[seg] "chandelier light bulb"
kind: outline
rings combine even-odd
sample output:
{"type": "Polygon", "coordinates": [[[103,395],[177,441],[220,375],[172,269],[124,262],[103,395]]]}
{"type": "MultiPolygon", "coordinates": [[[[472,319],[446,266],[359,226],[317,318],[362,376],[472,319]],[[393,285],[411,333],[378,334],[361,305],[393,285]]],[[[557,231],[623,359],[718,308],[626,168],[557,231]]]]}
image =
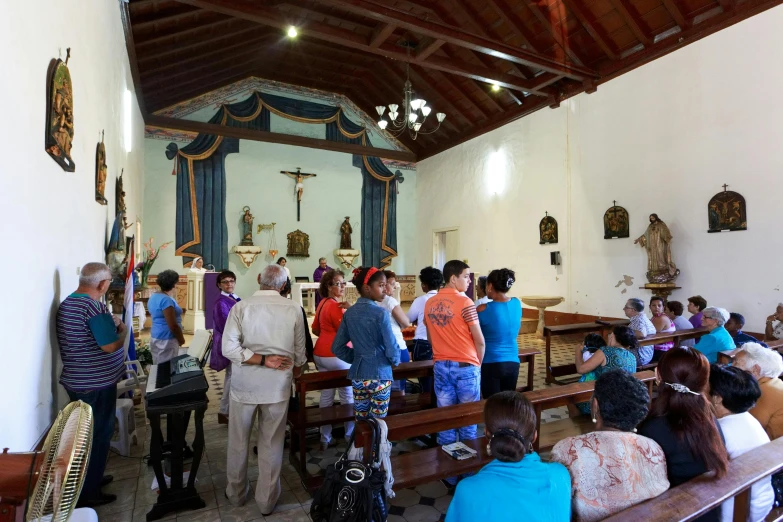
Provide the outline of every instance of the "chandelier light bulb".
{"type": "Polygon", "coordinates": [[[390,112],[395,113],[396,113],[397,110],[399,106],[396,104],[390,104],[388,105],[390,112]]]}
{"type": "Polygon", "coordinates": [[[420,108],[423,115],[425,118],[429,115],[431,111],[431,107],[427,106],[424,106],[420,108]]]}
{"type": "Polygon", "coordinates": [[[422,123],[415,123],[413,127],[414,131],[418,132],[420,129],[422,125],[422,123]]]}
{"type": "Polygon", "coordinates": [[[397,119],[398,115],[398,113],[396,112],[390,112],[389,117],[390,117],[392,121],[395,121],[397,119]]]}
{"type": "Polygon", "coordinates": [[[409,120],[411,123],[415,123],[418,118],[418,116],[416,113],[413,113],[409,114],[409,120]]]}
{"type": "Polygon", "coordinates": [[[423,99],[418,98],[416,99],[411,100],[410,105],[412,110],[418,110],[425,103],[423,99]]]}
{"type": "Polygon", "coordinates": [[[298,34],[298,32],[296,28],[292,26],[290,26],[287,31],[287,36],[291,38],[296,38],[298,34]]]}
{"type": "Polygon", "coordinates": [[[446,117],[446,114],[444,113],[438,112],[440,113],[436,113],[436,117],[439,123],[444,121],[446,117]]]}
{"type": "Polygon", "coordinates": [[[388,122],[386,120],[382,119],[380,121],[379,119],[378,126],[383,130],[385,130],[387,126],[388,122]]]}
{"type": "Polygon", "coordinates": [[[383,116],[384,113],[386,108],[385,106],[376,106],[376,111],[377,111],[379,116],[383,116]]]}

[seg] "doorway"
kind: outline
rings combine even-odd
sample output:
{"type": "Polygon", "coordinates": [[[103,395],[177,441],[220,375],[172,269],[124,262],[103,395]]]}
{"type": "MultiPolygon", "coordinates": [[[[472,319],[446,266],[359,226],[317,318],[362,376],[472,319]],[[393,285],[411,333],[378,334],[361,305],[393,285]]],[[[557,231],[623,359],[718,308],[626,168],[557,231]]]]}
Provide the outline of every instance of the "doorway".
{"type": "Polygon", "coordinates": [[[455,228],[441,229],[433,231],[433,267],[437,268],[441,270],[447,261],[455,259],[459,259],[459,232],[458,228],[454,227],[455,228]]]}

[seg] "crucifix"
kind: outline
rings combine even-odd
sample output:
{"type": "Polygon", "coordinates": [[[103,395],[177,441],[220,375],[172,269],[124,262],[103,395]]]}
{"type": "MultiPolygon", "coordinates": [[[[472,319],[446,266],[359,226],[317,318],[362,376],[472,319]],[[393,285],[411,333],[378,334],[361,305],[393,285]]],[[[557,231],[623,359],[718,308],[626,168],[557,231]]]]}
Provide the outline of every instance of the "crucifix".
{"type": "Polygon", "coordinates": [[[316,177],[316,174],[310,173],[301,173],[298,166],[295,173],[284,171],[279,172],[283,174],[294,179],[296,183],[295,188],[295,193],[297,197],[297,221],[300,221],[300,206],[304,188],[303,183],[304,179],[312,177],[316,177]]]}
{"type": "Polygon", "coordinates": [[[728,186],[729,185],[725,184],[721,186],[724,188],[724,192],[726,192],[728,187],[728,186]]]}

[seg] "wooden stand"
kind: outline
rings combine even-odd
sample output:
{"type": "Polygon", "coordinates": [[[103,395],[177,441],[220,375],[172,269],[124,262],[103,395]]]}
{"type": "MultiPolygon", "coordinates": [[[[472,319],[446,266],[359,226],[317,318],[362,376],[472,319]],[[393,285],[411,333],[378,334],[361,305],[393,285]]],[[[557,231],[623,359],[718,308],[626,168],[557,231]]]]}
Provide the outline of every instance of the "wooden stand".
{"type": "Polygon", "coordinates": [[[649,290],[655,295],[659,296],[668,301],[670,296],[673,291],[682,288],[673,283],[649,283],[639,288],[649,290]]]}
{"type": "Polygon", "coordinates": [[[206,504],[195,489],[196,476],[204,448],[203,418],[207,407],[207,400],[200,400],[165,406],[147,406],[146,410],[150,423],[151,434],[150,463],[155,473],[160,489],[158,500],[145,517],[148,522],[160,519],[170,512],[186,509],[190,510],[204,508],[206,504]],[[185,444],[185,423],[186,413],[195,411],[195,426],[196,430],[193,448],[194,453],[187,485],[183,485],[183,474],[184,464],[183,451],[185,444]],[[171,472],[171,487],[166,485],[162,464],[164,453],[164,445],[160,419],[162,415],[167,415],[167,423],[169,435],[171,472]]]}

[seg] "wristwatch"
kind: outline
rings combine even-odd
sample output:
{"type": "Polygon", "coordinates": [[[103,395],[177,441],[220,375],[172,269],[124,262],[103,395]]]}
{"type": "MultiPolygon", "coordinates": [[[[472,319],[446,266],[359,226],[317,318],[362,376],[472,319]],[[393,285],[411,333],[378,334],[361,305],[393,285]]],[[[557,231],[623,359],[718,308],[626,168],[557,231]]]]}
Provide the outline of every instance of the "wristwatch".
{"type": "Polygon", "coordinates": [[[262,355],[261,363],[260,364],[261,366],[265,366],[266,355],[262,355]]]}

